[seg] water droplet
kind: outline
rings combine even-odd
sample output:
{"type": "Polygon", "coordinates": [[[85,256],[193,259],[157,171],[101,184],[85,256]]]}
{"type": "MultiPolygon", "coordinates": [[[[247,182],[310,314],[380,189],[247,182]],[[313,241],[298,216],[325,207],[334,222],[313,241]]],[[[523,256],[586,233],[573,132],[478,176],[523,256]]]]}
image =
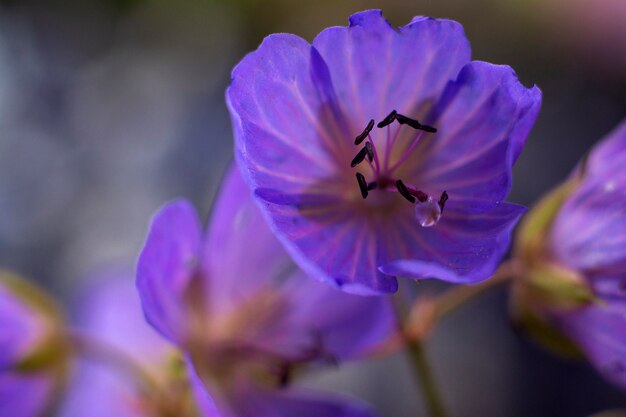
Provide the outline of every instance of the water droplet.
{"type": "Polygon", "coordinates": [[[422,202],[417,202],[414,209],[415,215],[418,221],[422,227],[431,227],[437,224],[441,216],[441,210],[437,202],[430,197],[426,201],[422,202]]]}

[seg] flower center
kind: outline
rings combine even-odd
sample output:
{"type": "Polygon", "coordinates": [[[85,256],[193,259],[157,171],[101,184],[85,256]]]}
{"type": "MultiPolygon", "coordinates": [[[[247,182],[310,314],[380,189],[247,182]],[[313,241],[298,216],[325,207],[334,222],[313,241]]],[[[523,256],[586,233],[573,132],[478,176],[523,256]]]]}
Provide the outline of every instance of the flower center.
{"type": "Polygon", "coordinates": [[[376,125],[379,129],[388,127],[396,121],[400,125],[392,135],[391,129],[387,128],[386,147],[384,155],[377,151],[375,144],[371,136],[375,123],[374,119],[370,120],[365,128],[355,139],[355,145],[365,144],[351,161],[351,167],[355,168],[363,162],[369,164],[371,175],[369,181],[362,172],[356,171],[356,178],[363,199],[367,198],[370,191],[376,190],[384,192],[398,193],[410,203],[415,205],[414,211],[417,219],[422,227],[430,227],[436,225],[443,212],[444,206],[449,197],[446,191],[442,192],[437,201],[413,184],[406,184],[399,178],[395,176],[396,171],[409,157],[423,136],[430,133],[436,133],[437,129],[431,126],[425,125],[416,120],[400,114],[394,110],[376,125]],[[397,143],[400,131],[404,124],[416,131],[409,144],[397,160],[392,163],[391,158],[393,147],[397,143]]]}
{"type": "Polygon", "coordinates": [[[291,345],[283,342],[281,346],[273,346],[272,340],[286,330],[283,317],[290,316],[289,303],[282,295],[268,290],[257,293],[254,297],[241,303],[232,311],[228,313],[220,320],[214,321],[209,331],[211,338],[208,342],[211,357],[205,360],[205,370],[215,380],[226,386],[237,376],[274,386],[284,386],[288,384],[294,371],[299,367],[317,362],[335,362],[334,358],[326,349],[321,335],[313,329],[297,329],[303,332],[296,337],[297,345],[291,345]]]}

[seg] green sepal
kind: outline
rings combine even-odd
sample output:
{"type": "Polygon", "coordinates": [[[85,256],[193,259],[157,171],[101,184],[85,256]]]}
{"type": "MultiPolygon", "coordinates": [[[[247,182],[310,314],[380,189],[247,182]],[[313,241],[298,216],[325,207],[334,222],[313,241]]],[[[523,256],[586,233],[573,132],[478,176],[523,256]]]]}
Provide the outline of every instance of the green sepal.
{"type": "Polygon", "coordinates": [[[523,277],[524,283],[527,287],[526,292],[527,301],[533,304],[563,309],[576,308],[584,306],[595,302],[599,302],[593,291],[585,279],[575,271],[554,264],[546,263],[537,263],[527,270],[525,276],[523,277]]]}
{"type": "Polygon", "coordinates": [[[529,336],[534,341],[541,346],[563,357],[574,359],[584,359],[584,355],[580,348],[555,326],[540,315],[527,308],[521,306],[517,306],[513,315],[514,325],[529,336]]]}

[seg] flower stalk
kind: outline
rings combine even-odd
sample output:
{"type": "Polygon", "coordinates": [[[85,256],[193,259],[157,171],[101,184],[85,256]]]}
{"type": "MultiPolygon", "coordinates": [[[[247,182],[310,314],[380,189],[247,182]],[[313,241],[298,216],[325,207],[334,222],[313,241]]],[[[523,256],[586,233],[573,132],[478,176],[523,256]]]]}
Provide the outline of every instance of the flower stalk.
{"type": "Polygon", "coordinates": [[[423,398],[430,417],[446,417],[447,415],[442,398],[437,387],[437,384],[426,354],[423,341],[419,340],[408,340],[406,344],[407,352],[416,376],[419,380],[418,383],[421,388],[423,398]]]}

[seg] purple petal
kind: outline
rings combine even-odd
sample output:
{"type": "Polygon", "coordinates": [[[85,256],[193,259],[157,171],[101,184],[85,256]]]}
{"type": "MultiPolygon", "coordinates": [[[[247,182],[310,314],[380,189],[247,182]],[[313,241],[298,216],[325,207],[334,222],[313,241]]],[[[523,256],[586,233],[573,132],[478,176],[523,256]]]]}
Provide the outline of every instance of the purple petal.
{"type": "Polygon", "coordinates": [[[202,262],[208,277],[214,277],[214,281],[210,283],[210,305],[218,311],[227,307],[239,304],[270,284],[278,278],[285,275],[286,270],[293,265],[291,260],[267,224],[251,195],[237,168],[233,165],[225,179],[212,214],[207,241],[204,250],[202,262]]]}
{"type": "Polygon", "coordinates": [[[98,362],[82,361],[77,364],[77,371],[72,377],[72,381],[67,390],[65,400],[57,417],[108,417],[112,416],[121,417],[144,417],[148,414],[142,401],[143,394],[135,381],[115,367],[110,367],[98,362]]]}
{"type": "Polygon", "coordinates": [[[271,218],[279,237],[285,241],[285,246],[299,266],[310,276],[338,287],[348,292],[364,295],[395,292],[397,288],[397,280],[378,271],[379,245],[379,236],[382,232],[363,214],[352,210],[350,205],[343,206],[299,207],[277,205],[262,201],[271,218]]]}
{"type": "Polygon", "coordinates": [[[75,311],[77,329],[90,338],[119,350],[148,369],[153,368],[163,360],[172,350],[172,346],[163,339],[145,320],[137,290],[133,284],[132,275],[122,271],[107,271],[92,277],[93,281],[81,291],[75,311]]]}
{"type": "Polygon", "coordinates": [[[387,232],[385,246],[388,252],[381,268],[386,273],[415,278],[433,278],[456,283],[474,283],[485,279],[492,275],[502,258],[506,253],[510,244],[511,232],[526,209],[520,206],[504,203],[489,211],[482,213],[471,214],[463,213],[453,201],[445,210],[438,225],[428,228],[422,228],[408,215],[403,222],[401,218],[387,232]]]}
{"type": "Polygon", "coordinates": [[[592,364],[609,380],[623,389],[626,389],[626,343],[626,303],[622,301],[595,304],[573,312],[560,314],[558,321],[562,329],[584,352],[592,364]]]}
{"type": "Polygon", "coordinates": [[[343,132],[339,121],[341,117],[337,112],[332,89],[325,65],[318,53],[304,40],[294,35],[279,34],[268,36],[256,51],[247,55],[233,71],[231,84],[227,92],[227,99],[234,126],[238,159],[244,164],[247,178],[253,185],[269,189],[277,189],[284,193],[298,194],[313,187],[322,179],[331,179],[337,176],[338,167],[345,165],[344,170],[350,169],[346,161],[352,159],[349,133],[343,132]],[[346,141],[336,140],[344,136],[346,141]]]}
{"type": "Polygon", "coordinates": [[[356,417],[372,417],[376,415],[371,408],[359,401],[331,394],[323,394],[306,391],[282,390],[263,390],[250,388],[239,394],[239,400],[234,405],[236,417],[356,417]]]}
{"type": "Polygon", "coordinates": [[[582,183],[570,197],[561,209],[552,228],[551,239],[555,254],[561,262],[571,267],[597,273],[624,275],[626,268],[626,208],[624,204],[626,200],[626,122],[592,151],[589,161],[588,169],[582,183]]]}
{"type": "Polygon", "coordinates": [[[624,120],[610,133],[597,144],[594,148],[586,162],[586,167],[587,175],[595,177],[599,175],[608,174],[615,168],[623,167],[626,163],[626,120],[624,120]]]}
{"type": "MultiPolygon", "coordinates": [[[[101,273],[81,292],[75,314],[78,320],[77,327],[91,339],[106,346],[110,346],[144,367],[156,379],[162,374],[159,370],[172,347],[145,321],[138,296],[131,275],[123,272],[108,271],[101,273]]],[[[60,417],[82,417],[88,415],[94,417],[118,416],[123,417],[144,417],[146,413],[143,394],[138,383],[132,375],[121,368],[95,360],[85,360],[79,362],[66,396],[60,417]]]]}
{"type": "Polygon", "coordinates": [[[193,363],[190,358],[186,358],[186,368],[189,375],[189,380],[196,404],[202,417],[236,417],[231,415],[225,410],[219,411],[215,400],[209,392],[199,376],[193,363]]]}
{"type": "Polygon", "coordinates": [[[287,294],[294,306],[288,320],[294,324],[294,328],[306,329],[314,338],[318,338],[325,352],[339,360],[354,359],[386,341],[397,329],[397,324],[390,300],[386,297],[365,297],[347,294],[299,274],[293,277],[287,285],[287,294]]]}
{"type": "Polygon", "coordinates": [[[143,249],[138,260],[137,271],[137,286],[145,315],[149,323],[165,337],[175,343],[182,343],[189,334],[188,307],[185,300],[185,293],[197,269],[201,235],[201,226],[195,210],[188,201],[178,200],[164,206],[154,217],[143,249]]]}
{"type": "Polygon", "coordinates": [[[411,116],[424,114],[426,110],[441,93],[448,82],[454,79],[463,65],[470,60],[470,48],[461,26],[454,21],[423,18],[416,18],[408,25],[395,31],[385,19],[380,10],[370,10],[350,16],[350,27],[335,27],[324,30],[313,40],[313,45],[319,52],[328,66],[337,96],[343,111],[352,121],[355,135],[364,127],[369,119],[381,120],[394,109],[411,116]]]}
{"type": "Polygon", "coordinates": [[[537,87],[529,89],[520,84],[513,70],[507,66],[499,66],[481,62],[472,62],[464,67],[456,80],[448,85],[432,116],[432,122],[438,129],[437,133],[423,138],[412,155],[412,159],[406,162],[406,166],[412,168],[399,175],[412,181],[436,195],[445,189],[453,199],[463,203],[464,210],[477,212],[491,208],[504,200],[510,190],[512,165],[520,152],[528,132],[536,117],[541,101],[541,93],[537,87]]]}
{"type": "Polygon", "coordinates": [[[47,412],[54,393],[54,390],[58,383],[53,375],[41,373],[25,375],[4,371],[0,373],[0,416],[15,417],[41,417],[47,412]]]}

